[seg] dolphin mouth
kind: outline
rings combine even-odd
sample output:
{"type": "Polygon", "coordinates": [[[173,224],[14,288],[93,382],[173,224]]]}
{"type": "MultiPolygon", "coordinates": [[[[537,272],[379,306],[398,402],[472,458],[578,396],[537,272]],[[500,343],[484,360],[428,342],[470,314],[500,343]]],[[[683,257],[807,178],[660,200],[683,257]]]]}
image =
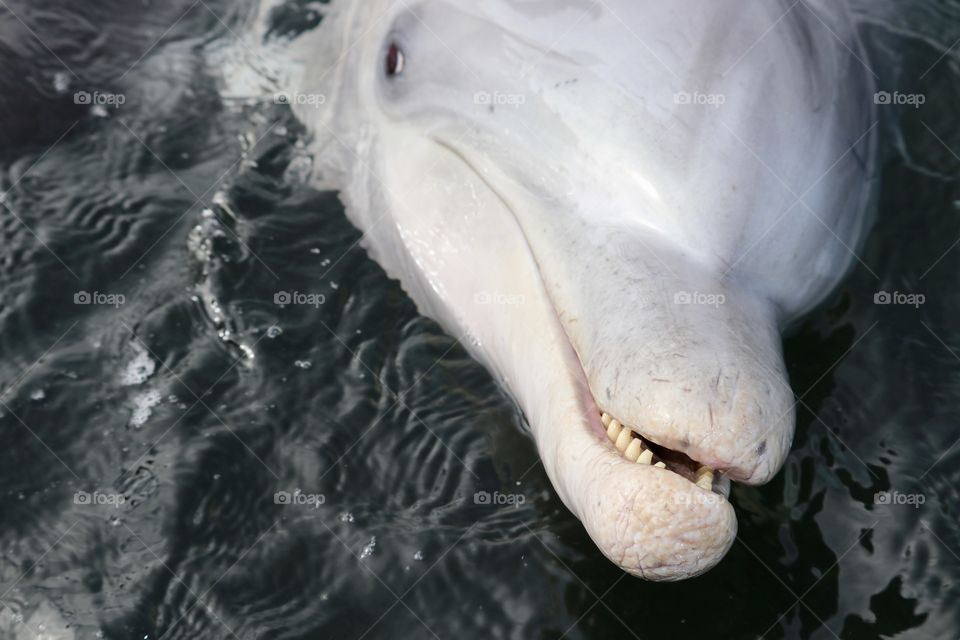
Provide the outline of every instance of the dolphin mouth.
{"type": "Polygon", "coordinates": [[[656,443],[651,439],[643,435],[637,427],[627,425],[605,412],[600,410],[600,419],[613,451],[617,452],[630,462],[642,465],[648,465],[676,474],[705,491],[714,493],[727,499],[730,492],[730,480],[725,474],[694,460],[682,452],[670,449],[656,443]]]}
{"type": "Polygon", "coordinates": [[[577,516],[600,551],[623,571],[646,580],[673,581],[688,579],[704,573],[720,562],[733,544],[737,530],[737,519],[729,499],[732,481],[722,467],[715,469],[694,460],[687,453],[658,444],[633,423],[625,423],[604,410],[590,386],[578,354],[567,336],[562,335],[567,349],[567,369],[580,386],[579,415],[565,425],[555,425],[568,434],[547,437],[566,441],[559,451],[538,441],[538,447],[554,486],[568,506],[577,516]]]}
{"type": "MultiPolygon", "coordinates": [[[[719,563],[733,544],[737,530],[737,519],[729,499],[733,478],[748,478],[720,452],[710,447],[690,447],[712,461],[713,467],[698,461],[685,451],[659,443],[642,427],[644,416],[628,422],[606,409],[593,389],[584,363],[562,321],[563,315],[548,292],[544,291],[550,314],[557,323],[565,368],[579,389],[575,411],[561,410],[562,422],[534,428],[538,448],[552,482],[563,500],[579,519],[600,551],[625,572],[643,579],[657,581],[677,581],[700,575],[719,563]]],[[[686,444],[684,439],[671,438],[671,445],[686,444]]]]}

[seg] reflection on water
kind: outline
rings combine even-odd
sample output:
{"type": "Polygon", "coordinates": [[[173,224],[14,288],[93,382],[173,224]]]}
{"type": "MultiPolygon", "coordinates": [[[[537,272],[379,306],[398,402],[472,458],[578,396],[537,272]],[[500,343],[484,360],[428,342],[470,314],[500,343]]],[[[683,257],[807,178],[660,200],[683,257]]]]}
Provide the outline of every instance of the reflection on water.
{"type": "MultiPolygon", "coordinates": [[[[798,435],[784,471],[766,487],[734,487],[741,534],[727,559],[707,576],[679,584],[649,584],[625,576],[604,560],[552,491],[518,412],[485,371],[413,305],[364,253],[336,198],[304,184],[303,132],[283,105],[222,99],[206,53],[232,38],[243,12],[233,3],[30,3],[9,1],[0,11],[0,183],[5,207],[0,212],[0,542],[0,638],[255,638],[492,637],[496,638],[717,637],[952,637],[958,634],[960,424],[959,250],[956,182],[960,137],[955,122],[960,2],[869,3],[862,13],[864,37],[884,91],[925,96],[925,104],[892,106],[884,112],[888,152],[880,179],[880,218],[849,281],[786,340],[787,361],[799,402],[798,435]],[[877,292],[926,295],[922,305],[874,304],[877,292]]],[[[277,14],[278,32],[291,33],[316,23],[315,6],[293,1],[277,14]]]]}

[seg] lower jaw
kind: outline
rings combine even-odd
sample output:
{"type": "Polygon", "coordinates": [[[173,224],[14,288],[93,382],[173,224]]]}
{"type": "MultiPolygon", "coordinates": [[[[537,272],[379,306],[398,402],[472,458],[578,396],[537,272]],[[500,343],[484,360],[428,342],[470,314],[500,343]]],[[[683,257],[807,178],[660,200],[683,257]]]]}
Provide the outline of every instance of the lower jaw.
{"type": "Polygon", "coordinates": [[[697,464],[682,454],[652,443],[632,429],[627,429],[630,440],[640,440],[631,452],[649,450],[649,464],[628,458],[606,434],[614,418],[603,416],[599,407],[593,406],[586,417],[585,431],[576,437],[578,446],[570,448],[551,465],[554,472],[567,466],[579,466],[579,474],[572,474],[559,484],[572,500],[575,512],[602,553],[625,572],[646,580],[673,581],[694,577],[714,567],[732,546],[737,530],[736,517],[728,498],[731,483],[724,473],[715,472],[710,489],[704,489],[696,483],[697,464]],[[602,429],[602,421],[607,421],[607,429],[602,429]]]}

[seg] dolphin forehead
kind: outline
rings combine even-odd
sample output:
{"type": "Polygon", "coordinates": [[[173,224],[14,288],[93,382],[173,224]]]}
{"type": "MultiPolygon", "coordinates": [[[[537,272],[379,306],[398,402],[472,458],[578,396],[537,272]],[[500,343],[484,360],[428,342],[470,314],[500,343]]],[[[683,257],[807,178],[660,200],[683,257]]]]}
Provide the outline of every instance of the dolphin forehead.
{"type": "Polygon", "coordinates": [[[548,217],[576,217],[615,236],[625,228],[646,227],[707,266],[748,279],[792,315],[812,305],[849,263],[863,205],[869,125],[867,75],[842,38],[854,37],[841,9],[786,8],[782,3],[700,0],[672,2],[524,3],[495,0],[483,4],[436,0],[422,2],[391,16],[382,39],[397,39],[409,52],[404,77],[378,83],[374,101],[389,123],[412,125],[465,158],[521,215],[531,218],[548,202],[548,217]]]}

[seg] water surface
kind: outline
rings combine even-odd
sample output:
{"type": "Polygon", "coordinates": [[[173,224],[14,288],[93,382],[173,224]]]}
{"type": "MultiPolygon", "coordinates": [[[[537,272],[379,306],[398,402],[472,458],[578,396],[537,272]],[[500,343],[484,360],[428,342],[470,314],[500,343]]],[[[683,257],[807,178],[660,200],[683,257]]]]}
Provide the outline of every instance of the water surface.
{"type": "MultiPolygon", "coordinates": [[[[482,367],[413,304],[364,252],[335,195],[305,184],[304,132],[284,105],[223,98],[216,60],[234,49],[249,7],[226,2],[4,2],[0,10],[0,409],[0,638],[675,638],[948,638],[960,635],[960,495],[960,328],[957,93],[960,58],[960,2],[867,3],[861,30],[881,89],[925,96],[923,106],[885,106],[877,221],[848,280],[786,339],[787,362],[798,403],[798,435],[783,471],[766,487],[734,487],[740,534],[726,560],[705,576],[678,584],[649,584],[625,575],[604,559],[552,491],[519,411],[482,367]],[[877,291],[925,294],[920,306],[874,304],[877,291]],[[276,304],[277,293],[310,295],[312,304],[276,304]],[[484,504],[476,494],[510,497],[500,504],[484,504]],[[891,504],[876,504],[877,492],[891,492],[891,504]]],[[[291,1],[277,17],[278,33],[295,32],[317,24],[316,5],[291,1]]]]}

